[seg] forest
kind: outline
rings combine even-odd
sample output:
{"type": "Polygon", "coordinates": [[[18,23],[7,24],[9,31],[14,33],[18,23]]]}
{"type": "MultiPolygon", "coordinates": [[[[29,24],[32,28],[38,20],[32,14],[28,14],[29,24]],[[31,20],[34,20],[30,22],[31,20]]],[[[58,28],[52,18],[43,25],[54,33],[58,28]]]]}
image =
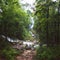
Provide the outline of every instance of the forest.
{"type": "MultiPolygon", "coordinates": [[[[33,51],[34,52],[36,52],[36,54],[35,54],[33,59],[30,59],[31,60],[60,60],[60,0],[35,0],[34,6],[36,7],[32,8],[33,10],[33,12],[32,12],[29,10],[25,11],[22,7],[22,6],[26,6],[26,9],[28,5],[29,7],[29,4],[25,3],[27,4],[22,5],[19,0],[0,0],[0,60],[17,60],[16,57],[16,56],[21,54],[25,51],[26,51],[25,49],[27,48],[27,44],[26,46],[25,44],[23,49],[17,49],[12,47],[15,43],[12,43],[8,41],[8,38],[10,38],[14,40],[18,40],[27,41],[29,40],[31,42],[36,41],[34,40],[38,41],[39,47],[38,45],[35,49],[33,44],[31,47],[29,46],[28,50],[32,51],[30,53],[33,51]],[[33,25],[32,23],[31,17],[33,17],[33,25]],[[31,33],[35,35],[33,37],[31,34],[31,33]],[[33,26],[33,28],[31,28],[31,26],[32,24],[33,26]]],[[[19,43],[15,42],[18,44],[21,44],[21,42],[17,42],[19,43]]],[[[18,59],[21,60],[24,60],[22,59],[18,59]]],[[[28,60],[29,60],[29,59],[25,59],[28,60]]]]}
{"type": "Polygon", "coordinates": [[[40,40],[39,40],[41,44],[40,44],[42,47],[38,48],[37,52],[37,56],[36,54],[37,57],[37,60],[59,60],[60,58],[60,51],[59,53],[60,47],[60,0],[54,0],[56,1],[50,0],[36,0],[36,5],[35,18],[35,28],[34,28],[39,37],[40,40]],[[43,47],[44,46],[41,45],[46,44],[46,47],[43,47]]]}

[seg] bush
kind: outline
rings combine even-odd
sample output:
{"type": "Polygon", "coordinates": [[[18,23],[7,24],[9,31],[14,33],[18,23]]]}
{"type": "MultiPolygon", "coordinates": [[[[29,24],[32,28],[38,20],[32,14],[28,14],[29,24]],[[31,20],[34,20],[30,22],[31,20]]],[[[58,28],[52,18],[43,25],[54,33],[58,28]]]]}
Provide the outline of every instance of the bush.
{"type": "Polygon", "coordinates": [[[6,58],[6,60],[14,60],[15,56],[20,53],[18,52],[20,51],[15,50],[17,49],[10,48],[8,49],[4,49],[2,52],[2,56],[6,58]]]}
{"type": "Polygon", "coordinates": [[[36,60],[59,60],[60,58],[60,47],[56,46],[57,47],[40,47],[37,49],[36,60]]]}

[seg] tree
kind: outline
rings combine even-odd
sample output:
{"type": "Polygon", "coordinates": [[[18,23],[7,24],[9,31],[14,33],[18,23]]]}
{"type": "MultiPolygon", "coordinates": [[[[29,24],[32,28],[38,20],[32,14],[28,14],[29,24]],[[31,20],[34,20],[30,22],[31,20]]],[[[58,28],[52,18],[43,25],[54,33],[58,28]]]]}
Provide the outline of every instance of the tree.
{"type": "Polygon", "coordinates": [[[11,1],[11,0],[0,0],[0,49],[2,47],[4,49],[2,46],[4,46],[7,47],[9,45],[8,43],[10,42],[8,42],[7,37],[9,37],[9,38],[20,39],[20,40],[25,40],[26,39],[26,37],[30,37],[28,36],[29,35],[29,24],[30,24],[30,20],[29,20],[29,17],[28,14],[21,8],[20,4],[18,3],[18,0],[13,0],[11,1]],[[5,36],[6,38],[3,38],[2,35],[5,36]],[[27,34],[28,34],[28,35],[27,34]]]}
{"type": "Polygon", "coordinates": [[[60,7],[59,3],[60,5],[59,1],[57,2],[58,1],[46,0],[38,0],[37,2],[35,15],[36,17],[37,15],[37,19],[35,21],[35,29],[37,32],[41,41],[44,43],[45,43],[49,46],[59,45],[60,41],[59,35],[60,37],[59,32],[59,28],[60,30],[59,25],[59,18],[60,20],[59,13],[59,5],[60,7]],[[38,26],[38,27],[37,28],[37,26],[38,26]]]}
{"type": "Polygon", "coordinates": [[[28,18],[29,18],[26,12],[24,12],[24,9],[23,11],[18,2],[18,0],[11,0],[13,1],[9,0],[4,0],[6,1],[2,0],[4,1],[1,0],[0,8],[1,7],[0,9],[2,10],[1,17],[2,15],[1,20],[0,24],[1,23],[0,25],[1,27],[0,28],[0,32],[1,34],[0,35],[3,35],[7,37],[15,38],[24,39],[23,36],[24,30],[25,28],[28,32],[29,27],[29,23],[30,23],[28,18]]]}
{"type": "Polygon", "coordinates": [[[36,6],[35,19],[35,28],[34,28],[36,32],[39,36],[40,41],[41,45],[37,51],[37,56],[36,54],[37,59],[35,60],[57,60],[58,59],[59,60],[60,58],[59,54],[60,56],[60,51],[59,53],[60,49],[60,1],[58,0],[55,1],[51,0],[35,0],[37,1],[36,6]],[[43,46],[45,42],[46,45],[47,43],[47,46],[43,46]]]}

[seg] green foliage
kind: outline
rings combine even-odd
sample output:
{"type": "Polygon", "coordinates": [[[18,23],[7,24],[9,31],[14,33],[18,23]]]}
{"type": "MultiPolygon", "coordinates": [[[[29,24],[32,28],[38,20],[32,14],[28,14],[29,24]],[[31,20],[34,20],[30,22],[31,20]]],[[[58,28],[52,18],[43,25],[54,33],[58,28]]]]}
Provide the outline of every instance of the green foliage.
{"type": "Polygon", "coordinates": [[[59,60],[60,58],[60,47],[56,46],[57,47],[41,47],[37,49],[37,51],[36,60],[59,60]],[[58,51],[57,52],[57,50],[58,50],[58,51]]]}
{"type": "Polygon", "coordinates": [[[60,39],[59,36],[60,36],[60,24],[59,23],[60,23],[60,13],[59,13],[60,3],[59,3],[60,1],[57,2],[54,2],[52,0],[49,0],[49,1],[48,0],[38,0],[36,5],[36,12],[35,12],[35,17],[36,19],[35,19],[35,27],[34,28],[39,36],[39,38],[41,40],[41,42],[46,43],[49,46],[50,45],[50,46],[59,45],[60,44],[60,39]],[[58,9],[56,10],[56,8],[58,9]],[[39,4],[38,4],[39,3],[39,4]],[[36,17],[37,17],[37,18],[36,17]]]}
{"type": "Polygon", "coordinates": [[[23,34],[25,33],[25,29],[27,32],[29,29],[29,25],[30,23],[28,14],[22,9],[18,2],[18,0],[14,0],[10,1],[12,0],[5,0],[7,1],[2,0],[4,1],[1,0],[0,8],[2,11],[0,15],[1,15],[0,20],[0,35],[3,35],[13,38],[23,39],[22,40],[26,37],[24,36],[23,38],[23,34]]]}
{"type": "Polygon", "coordinates": [[[2,54],[0,54],[4,57],[5,57],[6,60],[15,60],[16,55],[20,54],[18,53],[20,52],[12,48],[8,48],[10,49],[6,49],[2,50],[2,54]]]}
{"type": "Polygon", "coordinates": [[[17,51],[11,48],[9,48],[10,46],[9,42],[7,40],[7,37],[12,38],[21,39],[22,40],[26,39],[27,36],[28,38],[29,32],[29,25],[30,23],[29,16],[21,7],[18,1],[20,0],[0,0],[0,11],[1,9],[0,14],[0,44],[1,42],[0,47],[2,55],[4,55],[4,57],[8,60],[13,60],[15,56],[18,52],[15,52],[17,51]],[[2,35],[6,37],[6,38],[3,38],[1,37],[2,35]]]}
{"type": "Polygon", "coordinates": [[[36,17],[35,22],[35,27],[34,28],[37,34],[39,35],[40,42],[43,46],[44,43],[47,44],[47,47],[44,47],[42,46],[38,49],[37,50],[36,60],[59,60],[60,58],[60,11],[59,13],[60,9],[60,1],[58,0],[57,2],[57,0],[54,2],[51,0],[35,0],[37,1],[36,6],[35,19],[36,17]]]}

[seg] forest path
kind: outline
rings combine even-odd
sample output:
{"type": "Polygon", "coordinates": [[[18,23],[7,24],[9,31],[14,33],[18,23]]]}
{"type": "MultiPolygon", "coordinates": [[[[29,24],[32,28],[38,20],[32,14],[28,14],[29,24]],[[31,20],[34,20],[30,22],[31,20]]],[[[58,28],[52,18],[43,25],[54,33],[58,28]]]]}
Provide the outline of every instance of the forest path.
{"type": "Polygon", "coordinates": [[[17,60],[33,60],[35,55],[36,55],[36,51],[29,50],[25,50],[22,54],[16,57],[17,60]]]}

